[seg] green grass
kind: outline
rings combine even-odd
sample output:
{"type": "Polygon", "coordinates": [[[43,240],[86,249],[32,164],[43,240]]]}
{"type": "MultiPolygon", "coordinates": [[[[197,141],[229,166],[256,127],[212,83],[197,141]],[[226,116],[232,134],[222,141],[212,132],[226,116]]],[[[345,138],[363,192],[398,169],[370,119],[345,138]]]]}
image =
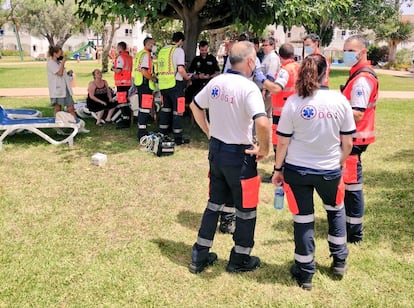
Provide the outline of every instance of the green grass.
{"type": "MultiPolygon", "coordinates": [[[[21,62],[9,63],[4,63],[0,59],[0,88],[39,88],[48,86],[46,68],[46,61],[36,61],[20,63],[21,62]]],[[[77,86],[82,87],[87,87],[88,83],[92,80],[92,71],[97,68],[102,69],[101,63],[93,60],[85,61],[78,62],[69,60],[65,66],[67,71],[72,70],[75,72],[77,81],[77,86]]],[[[108,81],[109,85],[113,86],[113,72],[110,71],[102,75],[108,81]]]]}
{"type": "MultiPolygon", "coordinates": [[[[47,87],[46,62],[36,61],[20,63],[22,62],[11,63],[0,60],[0,88],[47,87]]],[[[101,69],[101,64],[93,60],[91,61],[82,61],[78,63],[75,61],[68,61],[66,65],[67,70],[71,69],[75,72],[77,79],[77,86],[83,87],[87,87],[88,83],[92,80],[91,72],[96,68],[101,69]]],[[[414,87],[414,78],[407,78],[394,76],[383,74],[379,74],[380,86],[380,90],[385,91],[413,91],[414,87]]],[[[339,89],[340,85],[345,83],[349,75],[348,70],[338,69],[332,69],[330,73],[330,89],[339,89]]],[[[107,80],[110,85],[114,86],[113,77],[113,73],[110,71],[103,75],[103,78],[107,80]]]]}
{"type": "MultiPolygon", "coordinates": [[[[261,257],[263,265],[257,272],[234,275],[224,272],[233,240],[230,236],[217,233],[213,248],[219,257],[218,263],[200,275],[189,274],[187,267],[208,194],[208,180],[207,141],[198,128],[192,127],[186,118],[185,132],[193,138],[190,145],[177,148],[173,156],[159,158],[150,153],[142,151],[135,141],[136,128],[118,131],[111,126],[96,127],[90,119],[86,122],[92,133],[76,135],[74,147],[50,145],[36,136],[21,133],[8,137],[0,154],[0,307],[94,307],[98,306],[117,307],[395,307],[412,307],[414,300],[414,174],[413,102],[406,100],[380,100],[377,110],[378,141],[364,153],[366,213],[365,218],[365,240],[361,246],[350,245],[349,270],[342,281],[335,281],[329,273],[330,258],[326,240],[327,234],[326,215],[318,197],[316,213],[316,259],[318,268],[312,292],[301,291],[289,277],[289,267],[293,261],[293,236],[292,219],[287,210],[275,211],[272,206],[273,188],[271,184],[262,184],[253,254],[261,257]],[[108,154],[108,162],[103,168],[91,165],[91,156],[97,152],[108,154]]],[[[0,104],[9,107],[40,108],[47,116],[52,114],[47,98],[39,99],[0,98],[0,104]]],[[[269,174],[272,168],[271,157],[258,164],[260,175],[269,174]]]]}
{"type": "MultiPolygon", "coordinates": [[[[380,87],[380,91],[414,91],[414,78],[402,77],[384,74],[378,74],[380,87]]],[[[330,84],[329,85],[331,89],[339,89],[340,85],[345,83],[349,75],[349,71],[341,69],[331,69],[329,80],[330,84]]]]}

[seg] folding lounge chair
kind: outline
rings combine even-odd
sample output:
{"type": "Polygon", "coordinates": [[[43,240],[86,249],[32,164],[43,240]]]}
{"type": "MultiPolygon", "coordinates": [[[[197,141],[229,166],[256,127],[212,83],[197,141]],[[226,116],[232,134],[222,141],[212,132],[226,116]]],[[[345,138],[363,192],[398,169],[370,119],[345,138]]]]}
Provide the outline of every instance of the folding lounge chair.
{"type": "Polygon", "coordinates": [[[60,118],[57,113],[56,118],[51,117],[49,118],[26,118],[14,119],[9,117],[5,109],[0,105],[0,132],[4,131],[0,136],[0,150],[2,149],[3,141],[7,136],[13,134],[15,131],[26,130],[36,134],[44,139],[50,143],[56,145],[66,143],[70,146],[73,146],[74,137],[78,132],[80,125],[79,119],[75,124],[69,121],[60,120],[60,118]],[[73,130],[67,137],[60,141],[54,139],[43,131],[40,129],[46,129],[51,127],[52,129],[61,128],[69,128],[73,130]]]}
{"type": "Polygon", "coordinates": [[[24,118],[31,118],[42,117],[42,113],[38,110],[32,109],[5,109],[6,112],[9,118],[17,119],[24,118]]]}

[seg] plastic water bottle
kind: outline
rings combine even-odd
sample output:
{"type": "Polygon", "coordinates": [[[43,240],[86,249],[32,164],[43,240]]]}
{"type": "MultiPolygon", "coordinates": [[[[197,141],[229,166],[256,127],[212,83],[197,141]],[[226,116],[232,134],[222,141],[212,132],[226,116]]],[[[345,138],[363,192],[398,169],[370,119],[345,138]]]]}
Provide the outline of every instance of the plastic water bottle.
{"type": "Polygon", "coordinates": [[[275,190],[274,201],[274,208],[278,210],[282,210],[284,206],[284,194],[283,185],[279,185],[275,190]]]}

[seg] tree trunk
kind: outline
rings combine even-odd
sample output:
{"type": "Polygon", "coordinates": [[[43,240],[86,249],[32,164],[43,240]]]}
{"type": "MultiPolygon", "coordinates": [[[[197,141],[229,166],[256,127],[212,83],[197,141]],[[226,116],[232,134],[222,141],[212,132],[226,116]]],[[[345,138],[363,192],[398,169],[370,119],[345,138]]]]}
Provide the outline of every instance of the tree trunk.
{"type": "Polygon", "coordinates": [[[102,72],[108,72],[109,57],[109,53],[111,49],[115,33],[120,27],[121,26],[116,27],[115,25],[115,21],[111,21],[110,27],[105,27],[104,32],[102,36],[103,37],[102,42],[103,46],[102,47],[102,72]]]}
{"type": "Polygon", "coordinates": [[[226,27],[222,28],[213,30],[209,30],[209,50],[213,55],[217,56],[217,52],[218,52],[222,43],[224,42],[225,38],[225,31],[226,31],[228,27],[226,27]]]}
{"type": "Polygon", "coordinates": [[[395,63],[396,58],[397,42],[393,40],[392,39],[389,43],[389,57],[388,61],[391,63],[395,63]]]}
{"type": "Polygon", "coordinates": [[[187,16],[183,21],[185,38],[184,47],[186,58],[186,64],[190,65],[189,64],[196,55],[197,41],[199,36],[201,32],[201,21],[198,15],[196,14],[187,16]]]}
{"type": "Polygon", "coordinates": [[[72,35],[68,33],[69,34],[66,34],[63,38],[59,38],[58,42],[55,44],[58,46],[64,47],[63,46],[65,43],[72,35]]]}
{"type": "Polygon", "coordinates": [[[47,33],[45,37],[48,41],[50,46],[55,46],[53,36],[51,36],[48,34],[47,33]]]}

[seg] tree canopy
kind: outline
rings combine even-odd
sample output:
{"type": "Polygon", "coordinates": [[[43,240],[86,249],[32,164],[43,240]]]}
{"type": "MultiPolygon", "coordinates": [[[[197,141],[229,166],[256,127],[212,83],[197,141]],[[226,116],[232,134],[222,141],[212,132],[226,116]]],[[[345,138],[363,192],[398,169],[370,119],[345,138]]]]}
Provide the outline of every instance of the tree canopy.
{"type": "Polygon", "coordinates": [[[57,45],[62,46],[73,34],[80,33],[83,29],[82,23],[75,13],[77,9],[73,0],[66,0],[63,5],[57,5],[54,0],[14,0],[12,4],[16,21],[20,28],[27,30],[32,35],[38,37],[43,37],[47,39],[51,45],[57,45]]]}
{"type": "Polygon", "coordinates": [[[334,26],[339,24],[343,14],[347,12],[353,0],[332,0],[328,1],[324,0],[288,0],[278,1],[274,1],[275,13],[275,20],[277,25],[282,25],[286,28],[290,28],[293,26],[303,26],[308,33],[315,33],[319,35],[321,39],[321,45],[325,46],[329,45],[332,39],[334,26]]]}
{"type": "MultiPolygon", "coordinates": [[[[183,21],[183,29],[186,36],[185,47],[187,59],[191,59],[195,54],[198,35],[204,30],[215,29],[221,28],[236,22],[249,23],[258,28],[262,27],[273,22],[274,18],[272,6],[267,5],[267,0],[247,0],[243,1],[233,0],[138,0],[115,0],[111,1],[93,0],[74,0],[78,5],[78,14],[84,20],[91,23],[97,17],[102,14],[103,18],[109,13],[121,16],[126,20],[132,22],[138,19],[144,20],[150,24],[155,21],[161,19],[179,19],[183,21]]],[[[64,2],[68,0],[58,0],[64,2]]]]}
{"type": "Polygon", "coordinates": [[[183,20],[183,31],[187,37],[184,46],[186,52],[187,60],[192,58],[195,54],[198,37],[202,31],[222,28],[237,23],[246,25],[256,30],[264,29],[266,25],[275,23],[289,29],[293,26],[303,26],[307,32],[317,33],[321,38],[321,45],[328,46],[332,39],[334,26],[338,26],[343,28],[363,30],[368,29],[375,30],[398,16],[400,5],[404,3],[412,3],[412,0],[278,0],[132,0],[54,0],[63,3],[70,1],[74,1],[78,6],[77,14],[87,23],[91,23],[98,18],[104,20],[110,16],[117,16],[123,20],[133,22],[139,19],[150,25],[154,25],[161,20],[176,19],[183,20]]]}

